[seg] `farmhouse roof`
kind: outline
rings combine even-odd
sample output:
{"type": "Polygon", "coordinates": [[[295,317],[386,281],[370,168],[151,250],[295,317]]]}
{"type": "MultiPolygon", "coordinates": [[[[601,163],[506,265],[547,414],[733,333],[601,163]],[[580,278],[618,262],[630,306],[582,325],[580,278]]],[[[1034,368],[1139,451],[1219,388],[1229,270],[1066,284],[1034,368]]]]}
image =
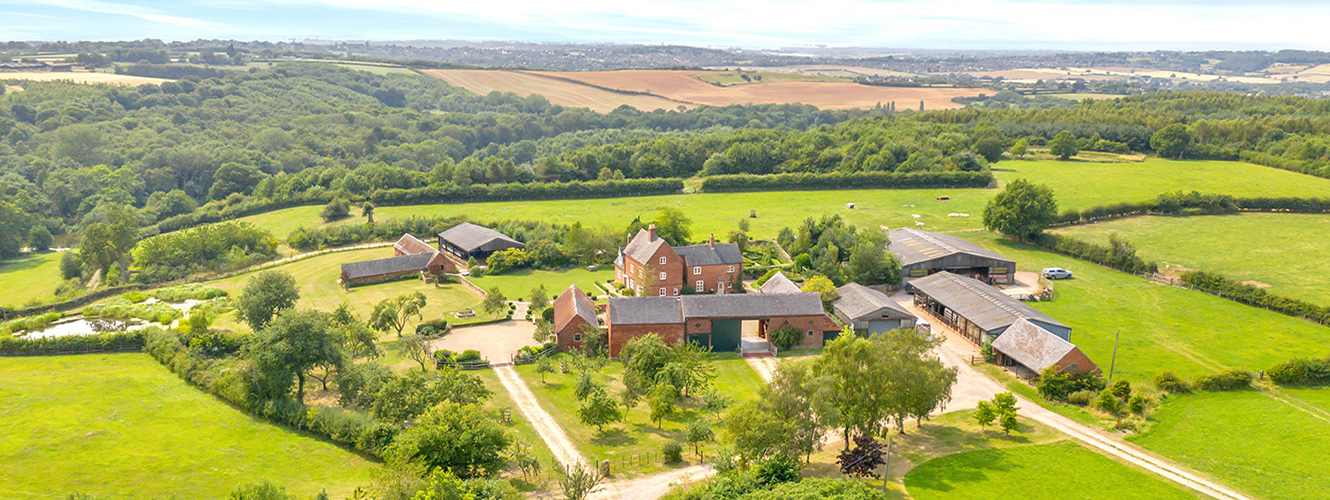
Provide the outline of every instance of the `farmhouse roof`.
{"type": "Polygon", "coordinates": [[[722,265],[738,265],[743,263],[742,253],[739,249],[737,244],[730,243],[728,244],[705,244],[674,247],[673,249],[689,266],[722,265]]]}
{"type": "Polygon", "coordinates": [[[668,246],[664,239],[654,235],[646,229],[640,229],[637,233],[622,250],[622,254],[631,258],[641,264],[645,265],[649,265],[649,261],[652,257],[662,245],[668,246]]]}
{"type": "Polygon", "coordinates": [[[933,260],[952,255],[963,254],[1007,262],[1014,262],[1001,255],[960,238],[949,235],[925,231],[914,228],[899,228],[890,230],[888,234],[890,242],[889,250],[898,255],[905,266],[933,260]]]}
{"type": "Polygon", "coordinates": [[[913,316],[885,294],[856,283],[850,283],[838,288],[839,298],[833,303],[833,307],[849,318],[854,319],[872,315],[876,318],[882,316],[878,313],[884,309],[890,310],[890,317],[908,318],[913,316]]]}
{"type": "Polygon", "coordinates": [[[492,229],[470,223],[464,222],[439,234],[439,238],[460,249],[467,252],[486,251],[496,251],[514,247],[519,248],[525,248],[524,244],[492,229]]]}
{"type": "Polygon", "coordinates": [[[735,294],[713,295],[690,295],[680,297],[682,304],[682,313],[685,318],[740,318],[825,315],[819,294],[815,292],[801,292],[786,294],[735,294]]]}
{"type": "Polygon", "coordinates": [[[784,293],[801,293],[802,291],[798,286],[781,272],[777,271],[774,275],[767,280],[759,289],[763,294],[784,293]]]}
{"type": "Polygon", "coordinates": [[[684,322],[679,297],[630,297],[626,298],[612,297],[608,300],[607,309],[608,323],[613,325],[648,324],[676,324],[684,322]]]}
{"type": "Polygon", "coordinates": [[[574,285],[570,285],[567,289],[556,298],[553,304],[554,310],[554,323],[555,331],[563,331],[574,318],[580,317],[589,324],[593,326],[598,325],[594,301],[586,294],[574,285]]]}
{"type": "Polygon", "coordinates": [[[394,244],[394,248],[405,255],[426,254],[432,254],[438,250],[407,232],[394,244]]]}
{"type": "Polygon", "coordinates": [[[416,254],[342,264],[342,271],[347,278],[352,280],[408,272],[416,272],[426,270],[430,262],[436,256],[433,254],[416,254]]]}
{"type": "Polygon", "coordinates": [[[1019,319],[993,341],[991,345],[993,349],[1013,359],[1028,368],[1039,371],[1056,364],[1068,354],[1077,349],[1075,345],[1025,319],[1019,319]]]}
{"type": "Polygon", "coordinates": [[[988,285],[977,280],[943,271],[929,276],[911,281],[910,284],[921,292],[939,302],[982,329],[988,331],[1006,327],[1021,319],[1026,319],[1058,326],[1065,328],[1069,327],[988,285]]]}

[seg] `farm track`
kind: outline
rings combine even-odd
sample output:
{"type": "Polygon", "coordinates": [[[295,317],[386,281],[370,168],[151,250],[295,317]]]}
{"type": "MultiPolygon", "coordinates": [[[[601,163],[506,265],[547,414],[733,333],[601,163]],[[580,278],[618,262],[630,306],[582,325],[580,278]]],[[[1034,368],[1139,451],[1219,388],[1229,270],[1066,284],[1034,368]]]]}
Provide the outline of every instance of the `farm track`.
{"type": "Polygon", "coordinates": [[[556,459],[565,466],[580,465],[586,466],[587,462],[580,454],[567,435],[550,414],[540,406],[535,396],[525,384],[512,366],[498,366],[493,369],[499,380],[512,397],[519,410],[546,444],[556,459]]]}

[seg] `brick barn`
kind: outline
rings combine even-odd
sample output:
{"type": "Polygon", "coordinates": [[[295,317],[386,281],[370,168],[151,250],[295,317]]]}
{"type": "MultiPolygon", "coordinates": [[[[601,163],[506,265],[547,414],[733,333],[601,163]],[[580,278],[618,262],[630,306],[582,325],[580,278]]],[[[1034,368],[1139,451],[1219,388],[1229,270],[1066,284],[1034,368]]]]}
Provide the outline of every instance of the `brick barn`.
{"type": "Polygon", "coordinates": [[[743,256],[736,244],[717,243],[712,235],[706,244],[672,247],[663,239],[658,237],[654,224],[645,229],[641,229],[620,251],[615,261],[615,280],[640,296],[677,296],[686,293],[685,288],[691,288],[694,293],[729,293],[742,286],[743,256]]]}
{"type": "Polygon", "coordinates": [[[418,275],[422,273],[436,276],[456,269],[455,264],[444,255],[412,235],[404,234],[394,245],[394,257],[342,264],[340,277],[342,285],[347,287],[362,283],[382,281],[413,274],[418,275]]]}
{"type": "Polygon", "coordinates": [[[1034,323],[1066,341],[1070,341],[1071,333],[1070,327],[978,280],[945,272],[941,272],[914,280],[910,283],[915,289],[914,304],[953,328],[969,341],[977,345],[996,338],[1017,321],[1024,319],[1034,323]]]}
{"type": "Polygon", "coordinates": [[[1056,367],[1061,371],[1072,373],[1100,372],[1099,368],[1072,343],[1025,319],[1020,319],[1005,330],[991,345],[997,365],[1011,367],[1023,376],[1037,375],[1047,368],[1056,367]]]}
{"type": "Polygon", "coordinates": [[[557,342],[561,350],[567,350],[571,348],[580,348],[583,343],[584,329],[590,327],[600,327],[594,300],[574,285],[568,288],[555,299],[552,305],[554,312],[553,327],[557,342]]]}
{"type": "Polygon", "coordinates": [[[799,347],[820,347],[840,334],[840,326],[825,313],[818,293],[802,292],[787,294],[692,295],[676,297],[609,298],[606,319],[611,357],[615,357],[629,340],[650,333],[657,333],[671,346],[686,340],[710,347],[714,352],[729,352],[739,348],[743,321],[758,321],[757,333],[762,336],[771,331],[792,327],[805,333],[799,347]]]}

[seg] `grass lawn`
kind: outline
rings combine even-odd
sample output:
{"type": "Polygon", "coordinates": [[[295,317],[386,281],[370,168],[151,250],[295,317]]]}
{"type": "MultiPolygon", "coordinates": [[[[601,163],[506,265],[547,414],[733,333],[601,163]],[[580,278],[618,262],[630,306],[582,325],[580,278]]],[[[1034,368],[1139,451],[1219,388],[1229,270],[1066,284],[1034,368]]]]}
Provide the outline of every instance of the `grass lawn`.
{"type": "Polygon", "coordinates": [[[56,251],[36,254],[28,254],[16,258],[0,260],[0,290],[5,290],[0,300],[0,307],[11,308],[18,308],[30,303],[47,302],[55,301],[54,292],[61,282],[59,263],[61,254],[56,251]]]}
{"type": "Polygon", "coordinates": [[[1256,497],[1274,499],[1305,500],[1325,498],[1326,485],[1330,483],[1330,471],[1324,466],[1324,457],[1330,456],[1330,443],[1324,438],[1329,433],[1330,389],[1294,389],[1279,397],[1289,398],[1296,406],[1278,400],[1266,393],[1255,391],[1220,393],[1202,393],[1168,397],[1153,417],[1157,422],[1146,434],[1128,438],[1135,443],[1216,478],[1230,486],[1256,497]]]}
{"type": "Polygon", "coordinates": [[[550,296],[551,301],[571,285],[576,284],[580,289],[593,297],[600,293],[593,283],[604,283],[614,277],[614,269],[612,265],[602,265],[595,271],[587,271],[583,266],[562,271],[550,271],[526,269],[495,275],[467,278],[474,284],[486,290],[496,287],[510,300],[530,300],[532,290],[539,285],[543,285],[550,296]]]}
{"type": "Polygon", "coordinates": [[[1171,370],[1186,378],[1230,368],[1258,370],[1293,357],[1325,355],[1330,336],[1330,328],[1202,293],[1157,284],[1142,278],[1004,240],[990,233],[975,231],[959,235],[1015,260],[1020,271],[1035,271],[1044,267],[1063,267],[1075,272],[1075,279],[1056,282],[1057,300],[1033,304],[1036,308],[1072,327],[1072,341],[1106,372],[1112,355],[1114,333],[1121,329],[1121,343],[1116,362],[1117,377],[1140,383],[1151,381],[1160,371],[1171,370]]]}
{"type": "MultiPolygon", "coordinates": [[[[630,411],[625,421],[606,427],[604,433],[598,433],[595,428],[581,423],[578,414],[580,403],[575,395],[576,374],[546,374],[544,383],[533,365],[521,365],[517,370],[545,410],[551,414],[586,458],[593,461],[611,459],[612,474],[618,476],[650,473],[662,469],[660,449],[665,442],[675,440],[682,442],[688,423],[701,416],[712,420],[717,430],[717,443],[723,439],[723,431],[710,414],[703,415],[699,410],[700,402],[695,398],[688,398],[681,402],[675,414],[664,421],[660,430],[649,418],[650,411],[645,401],[630,411]],[[653,461],[629,463],[630,457],[642,457],[651,453],[653,461]]],[[[712,385],[736,402],[752,398],[763,384],[757,373],[742,360],[729,353],[713,354],[717,376],[712,385]]],[[[606,385],[616,397],[622,390],[622,364],[612,360],[595,376],[598,382],[606,385]]],[[[691,447],[685,446],[684,461],[688,463],[697,462],[691,447]]],[[[707,446],[705,454],[715,447],[707,446]]]]}
{"type": "MultiPolygon", "coordinates": [[[[913,226],[916,221],[925,222],[928,230],[948,230],[980,227],[983,207],[996,191],[991,189],[927,189],[919,190],[861,190],[691,194],[604,199],[501,202],[377,207],[376,216],[379,220],[412,216],[468,215],[479,221],[521,219],[608,226],[618,230],[637,217],[652,219],[661,206],[680,207],[693,221],[693,239],[703,241],[707,234],[725,235],[753,209],[758,213],[748,234],[756,238],[773,238],[782,227],[793,227],[808,217],[834,213],[859,226],[913,226]],[[968,218],[946,216],[951,213],[971,214],[968,218]],[[856,210],[846,210],[847,202],[855,202],[856,210]],[[935,199],[943,194],[952,198],[946,202],[935,199]]],[[[995,174],[1002,184],[1021,177],[1048,184],[1055,190],[1061,208],[1084,208],[1111,203],[1149,200],[1161,193],[1185,189],[1245,196],[1321,196],[1330,191],[1330,180],[1241,162],[1163,160],[1152,158],[1141,162],[1119,163],[1066,162],[1037,160],[1005,161],[995,164],[995,174]]],[[[319,216],[322,206],[301,206],[242,218],[268,230],[281,240],[299,226],[311,227],[324,225],[319,216]]],[[[359,223],[362,219],[352,218],[338,223],[359,223]]]]}
{"type": "Polygon", "coordinates": [[[912,470],[905,476],[904,483],[914,500],[1018,498],[1029,499],[1110,498],[1121,500],[1194,499],[1198,497],[1170,483],[1109,459],[1072,442],[1055,443],[959,453],[929,461],[912,470]]]}
{"type": "Polygon", "coordinates": [[[331,498],[347,498],[357,486],[367,485],[378,465],[342,448],[285,427],[272,425],[247,415],[188,385],[144,353],[45,357],[0,358],[0,410],[6,431],[0,434],[0,496],[8,498],[62,497],[73,492],[85,492],[101,498],[224,498],[237,484],[268,479],[307,499],[325,488],[331,498]]]}
{"type": "Polygon", "coordinates": [[[1106,243],[1110,235],[1115,233],[1137,246],[1139,254],[1148,259],[1193,269],[1217,272],[1236,279],[1267,284],[1270,292],[1330,306],[1330,259],[1306,257],[1330,255],[1330,214],[1314,214],[1244,213],[1218,216],[1174,217],[1136,217],[1062,228],[1055,232],[1091,242],[1106,243]]]}
{"type": "MultiPolygon", "coordinates": [[[[382,300],[419,291],[427,296],[427,304],[421,315],[427,320],[443,317],[456,325],[489,318],[479,309],[480,297],[456,282],[436,287],[432,284],[426,284],[416,279],[354,287],[348,290],[342,288],[336,281],[340,274],[340,265],[349,262],[382,258],[391,256],[392,248],[384,247],[328,253],[270,268],[290,273],[296,278],[301,294],[299,306],[331,311],[343,303],[347,303],[364,319],[368,319],[375,304],[382,300]],[[461,310],[469,307],[477,310],[477,319],[464,321],[445,313],[461,310]]],[[[254,273],[249,273],[207,283],[235,294],[241,291],[245,283],[254,273]]]]}

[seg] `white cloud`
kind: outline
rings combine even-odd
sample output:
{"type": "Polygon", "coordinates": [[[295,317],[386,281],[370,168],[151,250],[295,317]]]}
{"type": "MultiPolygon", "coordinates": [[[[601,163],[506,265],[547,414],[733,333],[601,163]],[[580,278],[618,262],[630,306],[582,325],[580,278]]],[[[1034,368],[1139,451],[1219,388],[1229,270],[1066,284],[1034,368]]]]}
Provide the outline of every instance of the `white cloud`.
{"type": "Polygon", "coordinates": [[[212,22],[193,18],[174,16],[163,13],[159,10],[135,5],[106,2],[98,0],[44,0],[44,4],[51,6],[96,13],[129,16],[160,23],[186,27],[216,27],[222,25],[212,22]]]}

